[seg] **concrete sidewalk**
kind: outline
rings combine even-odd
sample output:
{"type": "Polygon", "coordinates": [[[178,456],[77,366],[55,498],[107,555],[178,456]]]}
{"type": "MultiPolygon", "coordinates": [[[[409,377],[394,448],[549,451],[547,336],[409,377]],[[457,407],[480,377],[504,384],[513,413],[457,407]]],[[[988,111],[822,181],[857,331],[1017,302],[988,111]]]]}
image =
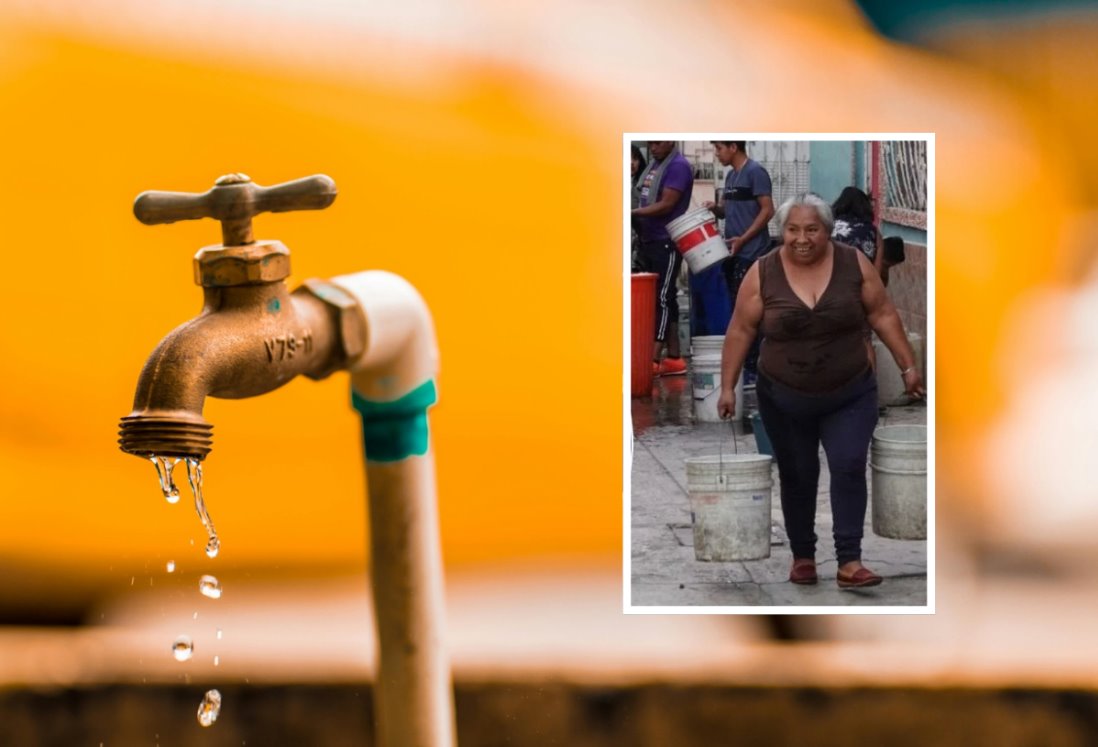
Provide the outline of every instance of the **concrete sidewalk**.
{"type": "MultiPolygon", "coordinates": [[[[927,542],[883,539],[873,534],[868,509],[863,544],[863,562],[886,580],[880,586],[862,590],[840,590],[834,581],[837,568],[833,547],[827,462],[821,450],[821,473],[816,516],[818,585],[798,586],[787,581],[791,557],[782,522],[777,467],[773,467],[771,558],[739,562],[700,562],[695,560],[690,506],[683,459],[723,452],[757,453],[754,436],[740,425],[692,423],[689,377],[658,378],[652,398],[633,399],[634,450],[631,477],[631,601],[633,606],[924,606],[927,602],[927,542]]],[[[926,424],[926,407],[921,405],[889,408],[880,425],[926,424]]]]}

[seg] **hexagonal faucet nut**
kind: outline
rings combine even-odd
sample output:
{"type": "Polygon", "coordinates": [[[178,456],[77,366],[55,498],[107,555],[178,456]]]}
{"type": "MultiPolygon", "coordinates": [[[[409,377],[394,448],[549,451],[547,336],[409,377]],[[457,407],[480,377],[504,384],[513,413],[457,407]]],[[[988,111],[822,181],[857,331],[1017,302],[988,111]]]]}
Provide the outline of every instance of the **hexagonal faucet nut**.
{"type": "Polygon", "coordinates": [[[205,247],[197,253],[194,260],[195,283],[203,287],[213,288],[265,284],[283,280],[290,275],[290,251],[284,244],[275,240],[265,240],[242,246],[228,246],[218,245],[205,247]]]}
{"type": "Polygon", "coordinates": [[[344,290],[328,282],[316,278],[305,280],[301,286],[293,292],[307,292],[325,304],[331,310],[338,334],[338,343],[344,359],[330,369],[311,377],[318,379],[324,378],[345,365],[349,361],[355,360],[366,350],[367,328],[365,317],[356,300],[344,290]]]}

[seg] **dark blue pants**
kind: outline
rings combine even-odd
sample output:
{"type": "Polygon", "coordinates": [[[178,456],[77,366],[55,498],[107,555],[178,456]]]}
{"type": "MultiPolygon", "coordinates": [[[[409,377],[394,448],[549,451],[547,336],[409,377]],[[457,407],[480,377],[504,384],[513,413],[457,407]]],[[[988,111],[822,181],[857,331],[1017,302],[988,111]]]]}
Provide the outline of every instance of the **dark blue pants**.
{"type": "Polygon", "coordinates": [[[867,504],[866,468],[868,447],[878,418],[876,377],[870,369],[836,392],[821,395],[809,395],[787,387],[759,373],[757,387],[758,408],[778,464],[782,511],[794,558],[814,558],[817,539],[814,528],[819,471],[819,447],[822,442],[830,470],[830,494],[836,555],[839,565],[859,559],[867,504]]]}

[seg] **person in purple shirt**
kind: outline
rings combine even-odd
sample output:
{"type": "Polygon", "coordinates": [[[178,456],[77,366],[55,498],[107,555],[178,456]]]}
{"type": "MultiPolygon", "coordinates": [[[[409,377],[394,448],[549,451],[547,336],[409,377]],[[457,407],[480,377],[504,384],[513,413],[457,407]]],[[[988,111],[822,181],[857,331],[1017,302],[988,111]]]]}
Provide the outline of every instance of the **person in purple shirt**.
{"type": "Polygon", "coordinates": [[[649,150],[652,157],[639,182],[639,206],[631,211],[639,235],[638,266],[642,272],[652,272],[658,274],[655,334],[656,372],[661,375],[684,375],[687,367],[681,357],[678,334],[678,307],[676,297],[676,281],[681,265],[681,256],[666,228],[668,223],[683,215],[689,208],[694,179],[692,167],[673,141],[649,141],[649,150]],[[660,356],[666,340],[667,356],[661,363],[660,356]]]}

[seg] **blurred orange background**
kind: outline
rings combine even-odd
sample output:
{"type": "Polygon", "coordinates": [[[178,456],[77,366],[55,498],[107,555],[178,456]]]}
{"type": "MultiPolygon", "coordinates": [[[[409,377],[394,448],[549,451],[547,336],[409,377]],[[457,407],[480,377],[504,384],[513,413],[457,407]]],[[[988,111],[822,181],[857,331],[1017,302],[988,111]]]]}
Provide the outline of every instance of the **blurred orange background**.
{"type": "MultiPolygon", "coordinates": [[[[294,6],[50,2],[8,5],[0,14],[0,142],[5,143],[0,201],[5,207],[5,353],[0,360],[0,473],[8,519],[0,527],[0,569],[55,569],[53,584],[107,579],[111,585],[174,556],[202,530],[186,499],[173,508],[159,497],[152,467],[117,451],[116,420],[129,412],[138,371],[160,337],[201,309],[189,262],[197,248],[219,242],[218,226],[208,221],[145,228],[129,212],[134,196],[146,189],[204,192],[220,174],[241,170],[265,186],[320,172],[334,178],[341,196],[327,211],[260,216],[255,235],[282,240],[292,250],[293,282],[374,268],[396,271],[420,289],[434,312],[441,349],[440,402],[431,413],[446,564],[565,558],[611,568],[620,561],[622,474],[622,131],[933,132],[937,135],[936,240],[939,487],[953,490],[938,512],[977,518],[995,508],[978,461],[987,431],[1007,401],[999,350],[1010,337],[1006,313],[1030,288],[1072,280],[1085,256],[1072,230],[1089,208],[1080,184],[1094,154],[1069,150],[1052,113],[1034,105],[1037,94],[978,64],[886,41],[846,2],[725,4],[609,3],[595,12],[582,3],[512,7],[486,1],[452,6],[419,1],[386,11],[321,4],[311,13],[294,6]],[[1040,207],[1040,247],[1018,218],[1040,207]]],[[[353,568],[366,559],[361,449],[344,374],[318,384],[300,380],[257,400],[207,402],[216,445],[206,464],[207,503],[224,542],[219,569],[353,568]]],[[[1091,111],[1097,98],[1084,95],[1071,107],[1091,111]]]]}
{"type": "MultiPolygon", "coordinates": [[[[335,205],[324,212],[264,216],[256,221],[256,236],[281,239],[292,250],[293,282],[380,267],[416,284],[434,312],[441,347],[440,404],[431,412],[447,561],[456,563],[533,554],[616,553],[620,504],[621,263],[617,219],[619,138],[600,161],[572,125],[545,116],[550,101],[568,102],[567,92],[534,74],[436,52],[422,86],[394,80],[384,68],[339,74],[300,65],[270,65],[258,55],[223,60],[98,38],[94,29],[45,29],[21,22],[9,28],[2,58],[3,141],[9,144],[1,198],[8,207],[8,286],[2,301],[11,324],[1,382],[3,482],[11,499],[0,542],[7,563],[46,559],[89,569],[159,558],[202,530],[186,499],[172,508],[159,499],[152,467],[117,451],[116,420],[129,411],[138,372],[160,337],[201,309],[201,290],[192,283],[191,257],[199,247],[221,241],[215,222],[190,222],[154,229],[139,225],[129,210],[135,195],[148,188],[203,192],[220,173],[242,170],[264,185],[327,172],[341,189],[335,205]]],[[[343,373],[317,385],[303,379],[259,400],[207,402],[206,418],[215,425],[215,452],[206,462],[206,499],[225,544],[217,565],[361,565],[365,556],[364,480],[357,417],[350,408],[347,376],[343,373]]]]}

